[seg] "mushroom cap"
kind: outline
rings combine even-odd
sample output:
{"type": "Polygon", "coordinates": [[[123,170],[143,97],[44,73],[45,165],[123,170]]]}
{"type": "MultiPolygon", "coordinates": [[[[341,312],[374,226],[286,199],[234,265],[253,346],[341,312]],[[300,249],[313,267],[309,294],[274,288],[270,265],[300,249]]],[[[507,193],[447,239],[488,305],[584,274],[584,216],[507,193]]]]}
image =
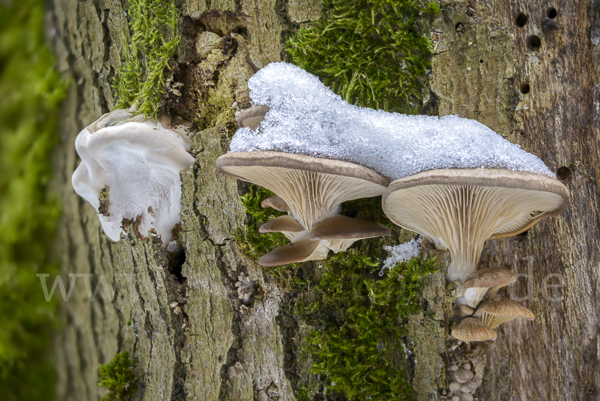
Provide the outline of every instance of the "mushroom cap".
{"type": "Polygon", "coordinates": [[[302,224],[305,229],[310,231],[315,224],[332,216],[337,206],[345,201],[381,195],[390,181],[371,169],[352,163],[303,155],[268,151],[270,152],[237,152],[224,155],[217,160],[216,166],[219,171],[239,179],[265,187],[280,196],[288,206],[293,217],[302,224]]]}
{"type": "Polygon", "coordinates": [[[236,116],[236,121],[240,128],[248,127],[252,129],[256,129],[264,119],[265,116],[270,109],[268,106],[261,105],[252,107],[241,112],[236,116]]]}
{"type": "Polygon", "coordinates": [[[324,244],[335,253],[344,251],[350,247],[353,243],[361,239],[377,237],[390,235],[391,231],[386,227],[376,223],[340,215],[336,215],[314,225],[308,237],[314,239],[323,240],[324,244]]]}
{"type": "Polygon", "coordinates": [[[506,286],[516,281],[517,277],[509,269],[498,267],[481,269],[468,274],[458,293],[459,296],[463,296],[468,289],[477,287],[482,288],[487,288],[499,286],[506,286]]]}
{"type": "Polygon", "coordinates": [[[452,259],[447,278],[450,282],[459,279],[464,280],[468,274],[475,270],[485,240],[519,234],[528,229],[542,218],[559,214],[568,206],[569,190],[557,180],[544,175],[506,170],[478,168],[480,169],[458,169],[430,170],[396,180],[390,184],[383,196],[383,209],[387,216],[396,224],[409,230],[417,232],[433,240],[437,248],[446,248],[450,250],[452,259]]]}
{"type": "Polygon", "coordinates": [[[165,245],[171,240],[173,227],[180,222],[181,192],[180,170],[187,169],[195,160],[187,151],[190,147],[187,137],[142,115],[134,116],[130,110],[116,110],[101,117],[80,132],[75,140],[75,147],[82,161],[73,174],[72,183],[74,190],[98,210],[99,204],[98,197],[103,188],[110,188],[109,193],[110,204],[108,215],[98,215],[105,233],[111,240],[118,241],[122,232],[121,223],[124,218],[133,219],[140,215],[140,233],[145,234],[154,227],[165,245]]]}
{"type": "Polygon", "coordinates": [[[278,211],[284,212],[288,212],[290,210],[289,207],[281,197],[277,196],[273,196],[268,198],[267,198],[261,202],[261,207],[264,208],[270,207],[278,211]]]}
{"type": "Polygon", "coordinates": [[[386,236],[390,235],[391,231],[386,227],[380,224],[363,220],[340,215],[336,215],[314,225],[310,233],[309,238],[323,240],[346,239],[359,239],[386,236]]]}
{"type": "Polygon", "coordinates": [[[476,311],[474,309],[467,305],[463,304],[458,307],[460,316],[467,316],[474,315],[472,314],[476,311]]]}
{"type": "Polygon", "coordinates": [[[290,215],[283,215],[285,216],[280,216],[269,221],[260,226],[259,233],[282,232],[300,232],[305,231],[303,227],[290,215]]]}
{"type": "Polygon", "coordinates": [[[528,320],[533,320],[535,316],[531,310],[516,302],[508,299],[503,298],[499,300],[490,299],[480,305],[474,314],[479,319],[487,326],[493,329],[494,328],[503,323],[518,318],[524,318],[528,320]]]}
{"type": "Polygon", "coordinates": [[[266,254],[261,257],[258,262],[262,266],[276,266],[308,261],[311,260],[320,260],[325,258],[329,250],[321,242],[321,241],[306,238],[281,246],[266,254]]]}
{"type": "Polygon", "coordinates": [[[475,318],[464,318],[452,331],[452,336],[462,341],[467,342],[495,340],[497,336],[496,332],[488,327],[479,320],[475,318]]]}
{"type": "Polygon", "coordinates": [[[463,296],[466,304],[475,309],[481,300],[488,291],[489,287],[494,289],[490,294],[490,299],[496,294],[499,289],[516,281],[517,277],[509,270],[504,268],[497,267],[478,270],[471,273],[467,276],[458,292],[459,297],[463,296]]]}

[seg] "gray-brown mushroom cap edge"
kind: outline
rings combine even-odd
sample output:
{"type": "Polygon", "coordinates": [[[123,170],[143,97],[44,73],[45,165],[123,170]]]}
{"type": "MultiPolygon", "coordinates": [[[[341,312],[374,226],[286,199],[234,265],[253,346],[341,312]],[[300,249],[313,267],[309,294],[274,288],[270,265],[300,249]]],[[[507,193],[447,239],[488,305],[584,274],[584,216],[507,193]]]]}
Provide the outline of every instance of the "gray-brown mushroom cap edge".
{"type": "Polygon", "coordinates": [[[561,205],[553,211],[548,211],[540,214],[527,224],[514,231],[495,235],[488,239],[496,239],[516,235],[525,231],[534,225],[544,217],[551,217],[561,214],[568,206],[570,194],[566,186],[556,179],[543,175],[532,173],[498,169],[476,168],[478,169],[443,169],[431,170],[398,179],[392,182],[383,194],[382,202],[384,206],[389,195],[398,190],[422,186],[449,185],[466,185],[486,187],[511,188],[537,191],[553,193],[563,198],[561,205]]]}
{"type": "Polygon", "coordinates": [[[237,152],[225,154],[218,158],[216,165],[217,170],[223,173],[244,181],[245,179],[226,172],[223,168],[230,166],[250,166],[273,167],[293,169],[320,173],[358,178],[386,187],[390,184],[390,180],[370,169],[360,165],[348,162],[304,155],[270,151],[259,151],[257,152],[237,152]]]}

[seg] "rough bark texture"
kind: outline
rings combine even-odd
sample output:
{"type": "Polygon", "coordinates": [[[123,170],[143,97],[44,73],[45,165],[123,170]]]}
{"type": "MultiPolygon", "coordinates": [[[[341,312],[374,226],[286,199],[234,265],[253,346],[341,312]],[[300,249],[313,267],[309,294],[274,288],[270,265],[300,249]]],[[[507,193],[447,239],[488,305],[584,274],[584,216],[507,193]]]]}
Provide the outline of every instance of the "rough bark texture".
{"type": "Polygon", "coordinates": [[[157,238],[140,239],[132,222],[126,239],[114,244],[104,236],[93,209],[70,189],[70,176],[79,162],[73,146],[75,136],[83,127],[113,108],[114,100],[110,82],[119,65],[124,43],[121,30],[127,31],[126,2],[58,0],[51,2],[50,23],[61,72],[73,81],[63,108],[60,131],[64,142],[56,152],[57,175],[53,185],[62,193],[65,211],[59,233],[63,278],[68,284],[70,274],[79,274],[70,300],[62,305],[59,317],[66,323],[57,338],[58,400],[99,400],[104,390],[97,388],[98,364],[108,362],[118,352],[129,350],[137,360],[136,373],[142,386],[135,399],[212,400],[295,399],[290,382],[284,371],[285,358],[280,306],[284,294],[261,270],[240,255],[232,238],[233,231],[244,224],[245,212],[239,199],[236,181],[215,173],[215,159],[228,150],[227,130],[234,126],[232,102],[249,105],[247,81],[258,68],[281,59],[283,50],[283,30],[289,27],[287,20],[305,22],[320,16],[320,2],[234,1],[189,1],[178,4],[183,11],[180,23],[182,42],[171,83],[184,82],[184,86],[167,94],[167,106],[183,117],[197,122],[202,131],[194,138],[193,151],[198,155],[192,168],[182,172],[183,191],[180,239],[182,250],[178,255],[167,255],[157,238]],[[242,273],[256,283],[250,290],[263,295],[259,301],[245,305],[238,298],[236,282],[242,273]],[[100,290],[91,302],[88,288],[100,290]],[[91,281],[89,288],[84,285],[89,277],[91,281]]]}
{"type": "Polygon", "coordinates": [[[505,266],[529,277],[520,279],[511,295],[523,299],[536,316],[535,322],[514,322],[500,326],[496,343],[488,350],[484,381],[476,395],[485,400],[600,400],[598,285],[600,261],[600,240],[598,180],[600,176],[600,3],[596,1],[525,1],[485,0],[474,2],[445,2],[443,12],[433,28],[435,43],[431,87],[437,97],[440,115],[454,114],[478,120],[542,159],[571,191],[570,207],[563,215],[542,221],[523,235],[488,242],[478,268],[505,266]],[[523,19],[516,21],[520,13],[528,17],[526,24],[520,28],[523,19]],[[547,287],[553,284],[563,284],[562,288],[547,287]],[[540,39],[539,47],[535,45],[534,36],[540,39]]]}
{"type": "MultiPolygon", "coordinates": [[[[283,36],[292,23],[306,23],[319,18],[320,0],[180,0],[182,41],[166,98],[166,110],[198,123],[200,131],[194,139],[195,165],[182,172],[183,192],[179,254],[167,255],[157,238],[139,239],[132,221],[126,238],[115,244],[104,236],[93,209],[72,191],[69,178],[79,162],[73,146],[76,133],[115,105],[110,85],[124,45],[122,31],[128,32],[125,0],[51,0],[49,17],[61,73],[73,80],[62,113],[60,132],[63,142],[56,152],[56,175],[53,185],[63,195],[64,213],[58,237],[64,279],[68,282],[68,274],[80,274],[78,281],[91,277],[91,291],[100,285],[95,301],[90,301],[86,285],[75,285],[70,301],[63,304],[59,314],[65,326],[56,339],[59,400],[98,400],[104,392],[97,387],[98,363],[106,363],[119,351],[130,350],[137,359],[136,372],[142,384],[135,400],[294,400],[294,389],[312,379],[306,373],[310,361],[298,358],[294,346],[310,328],[288,316],[289,298],[286,293],[238,251],[231,233],[243,224],[245,216],[235,180],[214,174],[214,162],[227,148],[234,126],[232,102],[249,105],[247,79],[258,69],[283,57],[283,36]],[[242,273],[251,279],[257,300],[244,303],[238,297],[236,283],[242,273]]],[[[560,217],[545,220],[518,237],[488,241],[479,267],[506,266],[529,276],[520,280],[512,295],[527,298],[526,305],[537,314],[534,322],[512,322],[499,329],[498,341],[481,355],[484,383],[475,395],[481,400],[600,400],[599,302],[597,297],[600,256],[600,228],[598,182],[600,175],[600,1],[485,0],[476,2],[441,2],[442,12],[432,28],[435,45],[430,97],[441,115],[453,114],[476,119],[540,157],[571,190],[571,207],[560,217]],[[524,27],[515,26],[519,12],[529,17],[524,27]],[[527,42],[533,34],[541,39],[539,48],[527,42]],[[546,17],[550,6],[557,10],[556,18],[546,17]],[[562,280],[563,288],[548,288],[562,280]]],[[[441,273],[430,278],[423,298],[431,314],[410,317],[408,340],[415,357],[412,368],[417,399],[441,399],[437,391],[446,388],[445,365],[454,361],[445,352],[454,287],[446,287],[441,273]]]]}

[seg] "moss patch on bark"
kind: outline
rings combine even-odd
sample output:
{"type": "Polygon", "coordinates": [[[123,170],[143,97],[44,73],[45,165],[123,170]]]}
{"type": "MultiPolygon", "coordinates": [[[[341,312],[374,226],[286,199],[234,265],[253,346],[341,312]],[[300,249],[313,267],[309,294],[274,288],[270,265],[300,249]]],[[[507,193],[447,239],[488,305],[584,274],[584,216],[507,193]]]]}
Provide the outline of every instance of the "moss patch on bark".
{"type": "Polygon", "coordinates": [[[432,45],[426,28],[434,15],[440,11],[435,1],[425,4],[420,1],[410,0],[399,1],[395,0],[323,0],[323,15],[320,20],[308,26],[301,27],[286,43],[286,49],[293,63],[320,77],[326,85],[350,103],[360,106],[397,112],[412,113],[418,109],[427,80],[427,74],[430,69],[430,52],[432,45]]]}
{"type": "Polygon", "coordinates": [[[180,41],[177,31],[177,24],[179,13],[173,2],[161,0],[129,0],[130,7],[128,12],[130,29],[133,32],[129,41],[125,32],[126,44],[123,50],[123,58],[121,67],[116,77],[114,85],[117,101],[116,108],[125,108],[135,104],[139,105],[139,113],[156,118],[159,113],[160,99],[165,89],[166,71],[180,41]]]}
{"type": "Polygon", "coordinates": [[[109,392],[101,399],[104,401],[125,401],[130,400],[133,395],[137,392],[137,388],[136,379],[134,373],[134,369],[135,360],[129,358],[129,352],[125,351],[116,355],[110,362],[104,365],[100,365],[99,374],[99,381],[98,385],[106,388],[109,392]]]}

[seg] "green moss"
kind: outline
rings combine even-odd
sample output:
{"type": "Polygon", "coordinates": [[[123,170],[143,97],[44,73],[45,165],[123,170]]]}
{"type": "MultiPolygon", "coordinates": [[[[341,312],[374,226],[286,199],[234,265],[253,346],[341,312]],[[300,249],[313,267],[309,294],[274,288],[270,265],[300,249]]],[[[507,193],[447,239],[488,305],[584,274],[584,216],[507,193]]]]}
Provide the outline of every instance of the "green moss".
{"type": "Polygon", "coordinates": [[[349,102],[360,106],[399,112],[415,112],[421,99],[430,65],[429,57],[432,43],[424,29],[418,28],[420,22],[439,12],[439,7],[433,2],[426,5],[416,0],[323,0],[324,13],[322,19],[307,27],[303,27],[287,41],[286,48],[292,62],[306,70],[321,77],[325,84],[349,102]]]}
{"type": "Polygon", "coordinates": [[[109,192],[109,186],[105,186],[105,187],[101,189],[99,196],[99,205],[98,210],[99,214],[101,214],[105,216],[109,216],[109,212],[108,212],[110,205],[110,200],[108,190],[109,192]]]}
{"type": "Polygon", "coordinates": [[[58,268],[50,262],[48,250],[55,233],[61,207],[57,199],[48,196],[46,185],[51,175],[50,154],[57,141],[56,126],[60,104],[65,95],[66,85],[55,70],[55,59],[45,41],[44,28],[44,0],[20,0],[0,3],[0,111],[0,233],[0,348],[0,393],[3,400],[45,400],[53,398],[55,375],[50,358],[52,333],[57,324],[55,319],[56,301],[45,302],[37,273],[56,275],[58,268]]]}
{"type": "Polygon", "coordinates": [[[100,365],[99,374],[99,381],[98,385],[107,389],[108,393],[103,397],[102,401],[123,401],[130,400],[137,390],[137,386],[133,368],[135,363],[135,359],[129,359],[129,352],[125,351],[116,355],[111,362],[105,365],[100,365]]]}
{"type": "MultiPolygon", "coordinates": [[[[418,258],[400,264],[381,279],[378,273],[380,269],[378,260],[364,254],[364,249],[354,248],[329,258],[325,263],[323,277],[314,290],[318,298],[311,303],[299,302],[297,312],[318,329],[312,332],[307,339],[305,350],[313,359],[312,372],[321,376],[325,393],[343,394],[349,400],[398,400],[411,399],[412,390],[406,370],[403,337],[407,333],[403,321],[407,316],[420,310],[420,290],[423,278],[435,271],[435,259],[425,261],[418,258]]],[[[380,246],[370,251],[376,254],[380,246]]]]}
{"type": "MultiPolygon", "coordinates": [[[[383,244],[394,240],[387,238],[361,241],[348,250],[328,257],[319,269],[312,269],[314,274],[297,277],[300,269],[311,270],[310,263],[264,269],[283,285],[300,293],[294,311],[310,325],[316,328],[303,343],[303,350],[313,361],[311,371],[320,377],[320,389],[299,388],[298,395],[299,400],[309,400],[316,391],[343,396],[350,400],[387,400],[410,399],[412,391],[406,370],[406,357],[402,337],[407,334],[403,323],[406,317],[419,311],[423,278],[437,270],[435,259],[425,260],[419,258],[400,264],[383,276],[379,276],[383,244]]],[[[274,193],[260,187],[252,186],[242,200],[248,214],[245,230],[237,230],[235,237],[241,249],[255,261],[266,252],[289,242],[282,234],[258,234],[258,226],[284,213],[260,206],[261,202],[274,193]]],[[[381,207],[381,196],[347,202],[343,206],[343,214],[383,224],[393,229],[393,225],[385,216],[381,207]]]]}
{"type": "Polygon", "coordinates": [[[160,100],[165,87],[165,72],[169,67],[169,63],[174,55],[180,40],[177,30],[177,23],[179,12],[172,1],[158,0],[129,0],[130,7],[128,12],[130,28],[133,33],[129,43],[125,34],[126,44],[123,50],[122,64],[116,77],[114,86],[116,90],[117,108],[126,108],[136,103],[139,107],[139,112],[154,118],[158,117],[160,100]]]}

